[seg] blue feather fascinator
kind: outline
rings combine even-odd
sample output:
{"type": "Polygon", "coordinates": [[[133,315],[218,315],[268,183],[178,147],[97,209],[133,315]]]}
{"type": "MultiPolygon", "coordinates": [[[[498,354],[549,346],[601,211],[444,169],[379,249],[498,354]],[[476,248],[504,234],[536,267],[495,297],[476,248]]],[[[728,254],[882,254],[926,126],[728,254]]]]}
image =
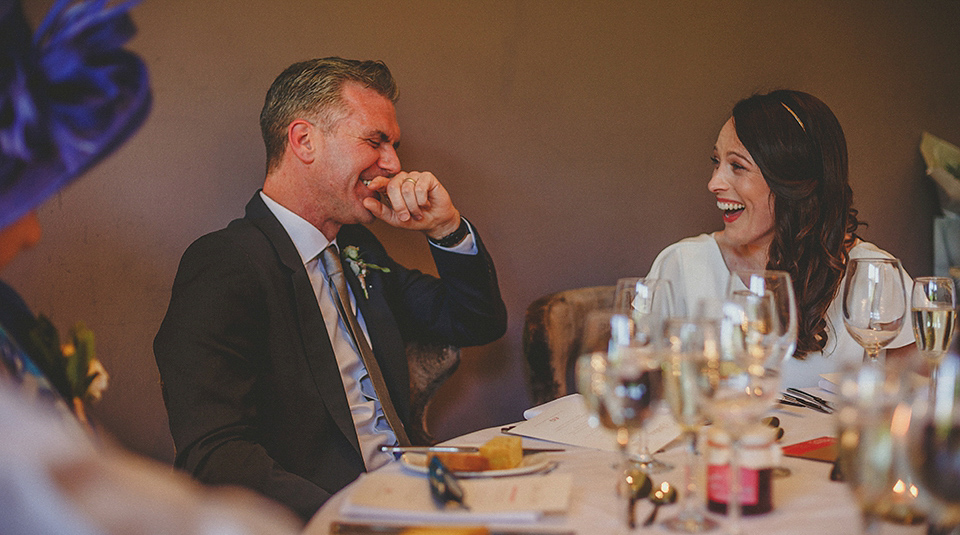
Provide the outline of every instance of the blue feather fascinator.
{"type": "Polygon", "coordinates": [[[136,32],[128,11],[137,1],[108,6],[106,0],[57,0],[32,37],[19,0],[0,0],[0,229],[14,223],[121,145],[144,121],[150,109],[151,97],[146,67],[140,58],[122,47],[136,32]]]}

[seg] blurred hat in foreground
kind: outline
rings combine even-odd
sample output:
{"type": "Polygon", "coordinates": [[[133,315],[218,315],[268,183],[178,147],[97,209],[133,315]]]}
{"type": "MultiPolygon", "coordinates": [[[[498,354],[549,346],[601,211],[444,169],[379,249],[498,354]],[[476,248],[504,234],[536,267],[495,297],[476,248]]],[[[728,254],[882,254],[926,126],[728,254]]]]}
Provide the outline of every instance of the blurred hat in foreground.
{"type": "Polygon", "coordinates": [[[0,230],[18,220],[117,148],[143,123],[150,109],[151,97],[146,67],[138,56],[121,48],[137,32],[128,12],[137,0],[108,8],[106,0],[57,0],[32,37],[19,0],[0,0],[0,230]]]}

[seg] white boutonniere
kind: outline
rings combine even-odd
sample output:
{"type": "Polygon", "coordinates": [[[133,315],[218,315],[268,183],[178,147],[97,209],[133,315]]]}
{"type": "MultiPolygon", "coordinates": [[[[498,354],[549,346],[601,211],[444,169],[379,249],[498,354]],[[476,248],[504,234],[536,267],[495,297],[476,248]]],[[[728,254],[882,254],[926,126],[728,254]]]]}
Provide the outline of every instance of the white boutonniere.
{"type": "Polygon", "coordinates": [[[389,273],[391,269],[366,262],[361,258],[359,249],[355,246],[347,246],[342,250],[341,255],[342,259],[348,263],[351,269],[360,282],[363,289],[364,297],[369,299],[366,277],[370,270],[376,270],[385,273],[389,273]]]}

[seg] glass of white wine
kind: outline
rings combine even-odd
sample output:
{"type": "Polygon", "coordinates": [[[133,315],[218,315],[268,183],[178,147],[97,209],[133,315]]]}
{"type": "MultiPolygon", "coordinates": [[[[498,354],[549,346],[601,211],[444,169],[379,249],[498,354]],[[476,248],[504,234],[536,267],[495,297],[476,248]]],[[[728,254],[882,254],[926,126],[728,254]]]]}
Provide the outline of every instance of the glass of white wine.
{"type": "MultiPolygon", "coordinates": [[[[624,277],[617,281],[614,302],[614,311],[628,315],[634,320],[635,332],[631,350],[650,353],[657,349],[656,344],[660,341],[664,323],[668,318],[683,314],[680,306],[675,300],[669,280],[638,277],[624,277]]],[[[637,465],[646,472],[653,474],[671,471],[674,467],[658,459],[650,452],[647,435],[643,431],[637,434],[638,450],[633,457],[637,465]]]]}
{"type": "MultiPolygon", "coordinates": [[[[617,440],[624,468],[624,479],[631,477],[633,462],[628,455],[627,449],[631,436],[641,429],[646,421],[651,417],[662,398],[662,372],[658,363],[649,352],[627,351],[618,353],[617,357],[609,359],[607,370],[607,386],[604,398],[604,403],[610,418],[617,427],[617,440]]],[[[628,493],[628,525],[633,503],[628,493]]],[[[616,350],[611,349],[613,355],[616,350]]]]}
{"type": "Polygon", "coordinates": [[[683,491],[681,495],[680,512],[675,516],[664,521],[663,525],[671,530],[689,533],[700,533],[716,528],[719,524],[708,517],[698,493],[695,471],[697,462],[697,440],[700,430],[706,421],[704,392],[709,388],[705,383],[709,376],[710,362],[715,361],[719,340],[720,328],[718,322],[706,319],[670,318],[664,324],[665,347],[661,361],[663,372],[664,396],[676,421],[682,430],[686,445],[683,470],[683,491]]]}
{"type": "Polygon", "coordinates": [[[878,361],[880,352],[897,337],[902,327],[906,312],[906,298],[904,288],[902,270],[899,260],[891,258],[856,258],[849,261],[847,266],[843,289],[842,312],[844,323],[848,332],[865,350],[864,361],[878,361]]]}
{"type": "Polygon", "coordinates": [[[583,397],[588,415],[588,423],[593,427],[603,427],[616,431],[617,427],[610,418],[604,402],[607,386],[607,370],[610,365],[610,348],[623,345],[623,338],[631,338],[633,334],[632,321],[627,317],[612,310],[599,309],[589,311],[586,315],[577,360],[575,364],[575,379],[578,391],[583,397]]]}
{"type": "Polygon", "coordinates": [[[914,280],[911,301],[911,305],[914,333],[918,350],[926,359],[931,369],[931,376],[935,382],[938,367],[951,341],[955,326],[956,304],[955,286],[952,279],[947,277],[919,277],[914,280]]]}
{"type": "Polygon", "coordinates": [[[777,350],[770,357],[784,361],[792,356],[796,347],[798,331],[798,312],[792,278],[788,272],[777,270],[735,270],[731,275],[727,289],[727,296],[732,297],[745,291],[761,296],[769,295],[776,313],[771,318],[776,321],[770,323],[770,334],[777,336],[777,350]]]}
{"type": "Polygon", "coordinates": [[[770,306],[770,300],[752,294],[740,302],[726,301],[720,304],[719,344],[715,351],[714,360],[707,369],[702,384],[706,399],[705,413],[715,424],[727,432],[731,439],[731,453],[729,465],[728,523],[727,530],[730,535],[741,535],[741,504],[740,458],[743,437],[748,430],[760,424],[761,417],[775,405],[780,386],[780,358],[768,358],[777,351],[776,338],[756,329],[764,329],[758,318],[769,317],[773,312],[761,308],[770,306]]]}

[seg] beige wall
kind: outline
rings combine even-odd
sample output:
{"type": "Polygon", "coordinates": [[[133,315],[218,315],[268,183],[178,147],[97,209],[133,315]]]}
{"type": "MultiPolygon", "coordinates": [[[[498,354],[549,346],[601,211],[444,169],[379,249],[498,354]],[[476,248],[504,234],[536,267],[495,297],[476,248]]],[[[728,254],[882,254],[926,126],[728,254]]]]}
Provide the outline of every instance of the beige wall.
{"type": "MultiPolygon", "coordinates": [[[[462,212],[478,226],[495,258],[510,319],[508,335],[490,346],[467,350],[459,373],[443,387],[430,417],[440,437],[519,419],[529,402],[520,339],[525,306],[541,294],[572,287],[613,283],[617,277],[645,274],[657,251],[671,242],[722,225],[707,189],[712,145],[734,102],[756,91],[785,87],[809,91],[829,103],[846,129],[851,157],[851,179],[861,216],[872,224],[862,234],[901,257],[912,275],[927,274],[931,268],[931,219],[938,207],[917,148],[923,129],[960,144],[960,3],[955,1],[689,2],[433,1],[145,0],[133,13],[141,31],[131,45],[148,61],[156,102],[150,120],[131,142],[40,211],[46,239],[1,274],[39,311],[51,313],[62,330],[81,318],[95,330],[101,357],[114,378],[97,413],[106,428],[132,448],[163,460],[173,456],[151,343],[163,315],[180,255],[191,240],[236,218],[263,178],[263,151],[256,122],[265,90],[279,71],[296,60],[328,55],[384,59],[399,80],[402,96],[397,108],[404,135],[400,154],[406,170],[432,170],[450,191],[462,212]]],[[[422,237],[374,227],[400,261],[429,269],[428,249],[422,237]]],[[[28,14],[37,21],[53,1],[26,0],[28,14]]]]}

